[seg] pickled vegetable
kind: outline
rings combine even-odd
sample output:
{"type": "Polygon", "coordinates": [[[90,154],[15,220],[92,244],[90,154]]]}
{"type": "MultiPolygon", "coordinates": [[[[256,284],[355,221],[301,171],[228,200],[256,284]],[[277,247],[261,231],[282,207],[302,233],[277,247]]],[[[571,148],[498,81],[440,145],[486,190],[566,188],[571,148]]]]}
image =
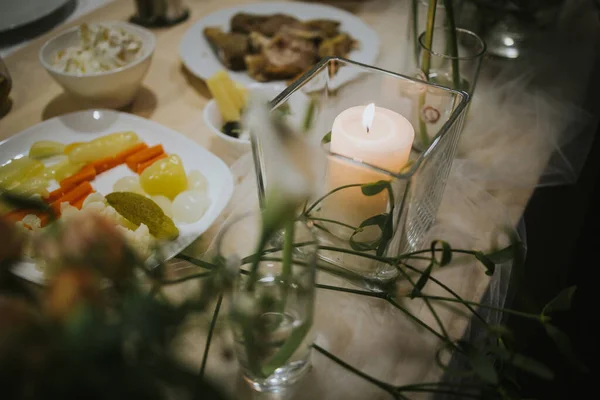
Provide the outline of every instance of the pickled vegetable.
{"type": "Polygon", "coordinates": [[[113,191],[118,192],[130,192],[137,193],[143,195],[145,194],[140,184],[139,177],[135,176],[127,176],[122,178],[121,178],[114,183],[113,187],[113,191]]]}
{"type": "Polygon", "coordinates": [[[47,168],[44,172],[44,176],[48,179],[54,179],[59,182],[75,174],[83,168],[86,165],[82,163],[71,163],[67,158],[47,168]]]}
{"type": "Polygon", "coordinates": [[[172,208],[172,204],[171,200],[164,196],[158,195],[156,196],[152,196],[151,199],[162,209],[165,214],[171,218],[172,218],[173,214],[172,208]]]}
{"type": "Polygon", "coordinates": [[[111,206],[120,214],[129,221],[138,226],[142,224],[146,225],[153,236],[159,239],[173,240],[179,236],[179,231],[173,222],[154,201],[139,194],[128,192],[113,192],[106,196],[107,203],[111,206]]]}
{"type": "Polygon", "coordinates": [[[200,171],[196,170],[192,170],[188,176],[188,190],[206,190],[208,186],[208,182],[204,176],[200,171]]]}
{"type": "Polygon", "coordinates": [[[196,222],[204,215],[210,204],[210,201],[205,192],[198,190],[191,190],[180,193],[173,201],[173,217],[176,222],[191,223],[196,222]]]}
{"type": "Polygon", "coordinates": [[[139,140],[138,136],[133,132],[130,131],[126,132],[119,132],[103,136],[86,143],[80,145],[73,148],[69,154],[69,160],[73,163],[89,163],[106,157],[113,156],[137,143],[139,140]]]}
{"type": "Polygon", "coordinates": [[[16,193],[20,194],[24,196],[39,195],[43,197],[48,196],[48,190],[47,190],[49,183],[48,181],[42,178],[32,178],[16,184],[10,187],[10,190],[16,193]]]}
{"type": "Polygon", "coordinates": [[[158,161],[146,168],[140,176],[141,185],[145,192],[150,195],[162,195],[172,199],[187,188],[187,177],[181,159],[176,155],[172,155],[167,158],[158,161]]]}
{"type": "Polygon", "coordinates": [[[9,163],[1,167],[0,168],[0,186],[4,187],[8,187],[21,181],[34,177],[43,173],[45,167],[41,161],[33,160],[26,156],[18,159],[14,159],[9,163]]]}
{"type": "Polygon", "coordinates": [[[61,143],[52,141],[38,141],[33,144],[30,149],[29,153],[29,157],[33,159],[42,159],[62,154],[64,153],[65,145],[61,143]]]}

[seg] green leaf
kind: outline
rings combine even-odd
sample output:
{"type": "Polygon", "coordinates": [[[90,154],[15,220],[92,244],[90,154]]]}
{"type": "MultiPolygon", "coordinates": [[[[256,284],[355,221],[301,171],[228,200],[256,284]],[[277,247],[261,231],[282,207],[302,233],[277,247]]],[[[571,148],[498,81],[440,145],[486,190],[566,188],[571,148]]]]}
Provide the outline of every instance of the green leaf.
{"type": "Polygon", "coordinates": [[[330,131],[322,138],[321,143],[323,145],[331,142],[331,138],[332,132],[330,131]]]}
{"type": "Polygon", "coordinates": [[[361,186],[361,190],[364,195],[367,196],[373,196],[378,194],[384,190],[390,187],[390,185],[389,181],[381,180],[380,181],[364,184],[361,186]]]}
{"type": "Polygon", "coordinates": [[[569,337],[565,333],[555,326],[546,322],[544,325],[547,334],[553,341],[557,347],[560,352],[568,359],[570,363],[578,368],[583,371],[588,371],[588,368],[579,361],[575,355],[573,351],[572,345],[569,337]]]}
{"type": "Polygon", "coordinates": [[[421,275],[412,290],[409,297],[414,298],[420,296],[422,290],[425,285],[429,279],[431,273],[434,266],[434,262],[431,262],[421,275]]]}
{"type": "Polygon", "coordinates": [[[478,251],[474,253],[474,254],[477,259],[478,260],[483,264],[486,269],[486,275],[491,276],[495,271],[495,263],[491,260],[483,253],[479,251],[478,251]]]}
{"type": "Polygon", "coordinates": [[[576,290],[576,286],[570,286],[570,287],[563,289],[558,295],[545,305],[542,311],[542,315],[546,315],[555,312],[562,311],[566,311],[570,309],[573,297],[576,290]]]}
{"type": "Polygon", "coordinates": [[[485,355],[469,343],[464,341],[460,341],[459,344],[468,360],[474,373],[480,377],[484,381],[493,385],[497,385],[499,381],[498,375],[491,358],[485,355]]]}
{"type": "Polygon", "coordinates": [[[432,241],[431,246],[432,258],[438,265],[442,267],[447,265],[451,262],[452,258],[452,251],[451,247],[447,242],[439,240],[434,240],[436,241],[432,241]],[[439,243],[442,247],[442,255],[440,260],[438,261],[435,256],[436,252],[436,247],[439,243]]]}
{"type": "Polygon", "coordinates": [[[360,242],[356,241],[354,238],[358,233],[362,232],[362,228],[370,226],[379,226],[383,233],[387,218],[387,214],[379,214],[371,217],[362,222],[358,228],[354,232],[349,239],[349,243],[352,249],[358,251],[368,251],[377,249],[381,241],[382,234],[379,238],[372,241],[360,242]]]}
{"type": "Polygon", "coordinates": [[[391,211],[387,216],[383,227],[379,245],[377,248],[376,255],[378,256],[382,256],[386,249],[389,242],[393,236],[393,207],[391,211]]]}
{"type": "Polygon", "coordinates": [[[487,258],[496,264],[501,264],[513,260],[515,257],[516,252],[518,248],[523,246],[521,242],[517,242],[510,245],[502,249],[486,254],[487,258]]]}
{"type": "Polygon", "coordinates": [[[546,380],[552,380],[554,377],[554,372],[545,365],[533,359],[520,354],[514,354],[506,361],[511,364],[515,367],[546,380]]]}

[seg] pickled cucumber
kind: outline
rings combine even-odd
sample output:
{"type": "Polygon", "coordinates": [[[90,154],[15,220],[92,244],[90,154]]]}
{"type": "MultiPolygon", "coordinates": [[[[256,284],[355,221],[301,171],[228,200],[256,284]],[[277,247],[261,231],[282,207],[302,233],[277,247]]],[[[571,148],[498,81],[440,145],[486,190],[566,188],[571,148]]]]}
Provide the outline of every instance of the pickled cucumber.
{"type": "Polygon", "coordinates": [[[179,231],[173,222],[154,201],[137,193],[127,192],[113,192],[106,196],[107,203],[111,206],[120,214],[129,221],[137,226],[143,224],[147,226],[151,234],[158,239],[173,240],[179,236],[179,231]]]}

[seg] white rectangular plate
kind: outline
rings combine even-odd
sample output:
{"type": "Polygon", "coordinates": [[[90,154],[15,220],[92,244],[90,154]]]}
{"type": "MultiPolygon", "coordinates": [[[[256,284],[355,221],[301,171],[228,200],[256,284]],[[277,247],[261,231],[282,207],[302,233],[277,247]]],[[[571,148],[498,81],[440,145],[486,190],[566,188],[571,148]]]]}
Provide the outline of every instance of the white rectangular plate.
{"type": "MultiPolygon", "coordinates": [[[[168,258],[175,256],[207,230],[223,210],[232,196],[234,185],[233,177],[229,169],[223,161],[203,147],[177,132],[154,122],[134,115],[108,110],[87,110],[49,119],[25,130],[0,143],[0,166],[16,157],[27,155],[32,144],[41,140],[50,140],[66,143],[88,141],[106,134],[122,131],[135,131],[140,139],[150,145],[162,144],[167,154],[176,154],[181,157],[186,171],[199,170],[205,176],[208,183],[208,195],[211,201],[210,207],[199,221],[189,224],[176,224],[181,234],[176,240],[166,243],[162,253],[168,258]]],[[[135,174],[126,167],[122,165],[98,176],[92,183],[95,190],[105,195],[111,193],[114,182],[122,177],[135,174]]],[[[32,282],[44,283],[44,275],[36,266],[34,262],[25,261],[17,265],[14,270],[17,275],[32,282]]]]}

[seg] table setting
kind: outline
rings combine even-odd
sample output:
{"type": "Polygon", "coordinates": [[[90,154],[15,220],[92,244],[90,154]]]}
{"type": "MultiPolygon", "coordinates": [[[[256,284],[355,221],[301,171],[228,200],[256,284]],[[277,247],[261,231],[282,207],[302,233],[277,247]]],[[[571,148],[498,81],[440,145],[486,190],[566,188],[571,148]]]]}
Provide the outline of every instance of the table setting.
{"type": "MultiPolygon", "coordinates": [[[[33,393],[75,397],[94,392],[101,398],[129,396],[144,398],[307,399],[520,398],[510,378],[516,371],[551,380],[548,367],[513,350],[504,322],[508,314],[535,321],[553,337],[552,313],[558,301],[531,315],[511,309],[512,288],[527,257],[527,233],[521,216],[536,187],[575,183],[584,164],[598,114],[589,101],[587,87],[594,67],[600,18],[586,0],[552,4],[552,17],[532,29],[522,24],[523,11],[493,14],[483,0],[332,0],[326,1],[158,0],[154,1],[108,1],[7,52],[0,58],[0,179],[2,239],[6,247],[0,254],[0,308],[21,315],[42,315],[41,319],[22,318],[24,336],[0,347],[0,355],[23,352],[50,330],[50,344],[34,349],[40,362],[20,361],[12,373],[26,375],[33,393]],[[62,371],[51,371],[51,359],[63,363],[62,371]]],[[[13,395],[23,389],[15,382],[13,395]]]]}

